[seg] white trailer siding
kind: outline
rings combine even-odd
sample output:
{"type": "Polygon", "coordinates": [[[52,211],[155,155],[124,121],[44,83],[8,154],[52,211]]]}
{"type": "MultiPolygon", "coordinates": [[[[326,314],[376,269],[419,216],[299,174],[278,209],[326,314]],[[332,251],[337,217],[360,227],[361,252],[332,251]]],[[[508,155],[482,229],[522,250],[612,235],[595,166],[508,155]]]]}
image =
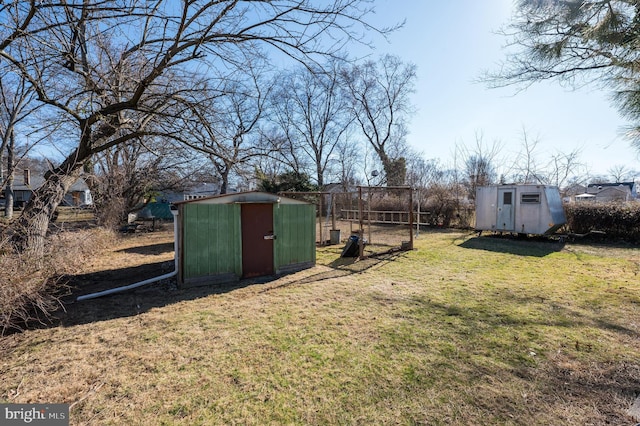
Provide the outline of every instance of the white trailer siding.
{"type": "Polygon", "coordinates": [[[563,207],[558,188],[553,186],[537,185],[494,185],[476,188],[476,230],[483,231],[510,232],[514,233],[548,235],[553,233],[566,223],[563,207]]]}

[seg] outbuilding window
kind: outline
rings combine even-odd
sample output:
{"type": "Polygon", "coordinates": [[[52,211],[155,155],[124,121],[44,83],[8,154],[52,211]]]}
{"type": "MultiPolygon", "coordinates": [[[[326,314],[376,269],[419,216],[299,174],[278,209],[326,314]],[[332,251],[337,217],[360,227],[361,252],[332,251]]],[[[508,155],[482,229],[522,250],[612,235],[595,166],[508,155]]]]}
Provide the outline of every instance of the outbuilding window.
{"type": "Polygon", "coordinates": [[[523,204],[540,203],[540,193],[525,193],[521,194],[521,203],[523,204]]]}

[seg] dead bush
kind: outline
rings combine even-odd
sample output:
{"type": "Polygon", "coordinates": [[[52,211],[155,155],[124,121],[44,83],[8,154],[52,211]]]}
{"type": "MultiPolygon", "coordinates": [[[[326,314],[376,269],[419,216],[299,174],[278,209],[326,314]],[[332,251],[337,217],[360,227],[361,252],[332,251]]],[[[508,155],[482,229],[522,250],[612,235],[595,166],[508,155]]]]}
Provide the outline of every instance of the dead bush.
{"type": "Polygon", "coordinates": [[[402,197],[398,195],[394,194],[382,194],[384,195],[375,194],[372,198],[370,209],[376,211],[392,211],[401,212],[409,210],[408,197],[402,197]]]}
{"type": "Polygon", "coordinates": [[[37,323],[45,324],[58,309],[64,308],[59,299],[66,294],[67,289],[65,276],[77,272],[89,257],[114,240],[115,236],[112,232],[99,228],[91,230],[61,231],[49,236],[45,250],[44,259],[39,262],[24,255],[16,253],[12,248],[9,238],[3,238],[0,244],[0,311],[0,336],[15,331],[22,331],[31,324],[37,323]]]}
{"type": "Polygon", "coordinates": [[[640,241],[640,203],[635,202],[623,203],[575,203],[565,205],[565,211],[567,219],[567,226],[570,232],[577,234],[586,234],[592,231],[600,231],[605,233],[607,239],[627,241],[636,243],[640,241]]]}

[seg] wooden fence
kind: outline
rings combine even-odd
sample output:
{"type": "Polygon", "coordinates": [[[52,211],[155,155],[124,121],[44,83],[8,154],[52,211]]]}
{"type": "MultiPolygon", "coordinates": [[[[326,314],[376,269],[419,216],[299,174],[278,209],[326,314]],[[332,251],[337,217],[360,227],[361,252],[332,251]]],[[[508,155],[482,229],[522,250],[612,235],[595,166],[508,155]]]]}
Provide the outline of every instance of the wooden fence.
{"type": "MultiPolygon", "coordinates": [[[[363,213],[363,220],[379,224],[409,225],[409,212],[403,211],[371,211],[365,210],[363,213]]],[[[426,225],[430,224],[429,220],[430,212],[413,212],[413,224],[426,225]]],[[[341,215],[342,220],[353,222],[359,222],[359,210],[355,210],[341,209],[342,217],[341,215]]]]}

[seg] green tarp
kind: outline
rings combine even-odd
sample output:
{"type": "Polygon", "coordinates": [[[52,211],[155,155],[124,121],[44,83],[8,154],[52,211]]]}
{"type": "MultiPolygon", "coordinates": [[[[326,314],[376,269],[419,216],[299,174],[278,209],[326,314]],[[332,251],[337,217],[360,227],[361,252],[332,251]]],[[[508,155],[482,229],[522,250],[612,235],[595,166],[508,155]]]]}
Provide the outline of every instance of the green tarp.
{"type": "Polygon", "coordinates": [[[173,216],[170,209],[170,204],[168,203],[152,202],[147,205],[138,215],[139,218],[153,218],[167,220],[173,220],[173,216]]]}

